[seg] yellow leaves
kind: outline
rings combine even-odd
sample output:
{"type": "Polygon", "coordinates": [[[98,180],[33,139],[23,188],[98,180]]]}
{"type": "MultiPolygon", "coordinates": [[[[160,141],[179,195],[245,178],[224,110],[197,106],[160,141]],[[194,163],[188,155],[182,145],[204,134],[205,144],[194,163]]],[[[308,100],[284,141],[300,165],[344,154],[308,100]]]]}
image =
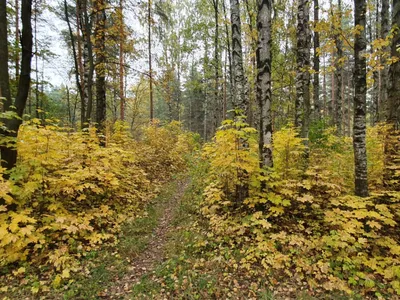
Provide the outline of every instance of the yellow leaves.
{"type": "Polygon", "coordinates": [[[52,283],[52,286],[55,288],[59,288],[61,284],[62,280],[62,277],[60,275],[56,275],[52,283]]]}

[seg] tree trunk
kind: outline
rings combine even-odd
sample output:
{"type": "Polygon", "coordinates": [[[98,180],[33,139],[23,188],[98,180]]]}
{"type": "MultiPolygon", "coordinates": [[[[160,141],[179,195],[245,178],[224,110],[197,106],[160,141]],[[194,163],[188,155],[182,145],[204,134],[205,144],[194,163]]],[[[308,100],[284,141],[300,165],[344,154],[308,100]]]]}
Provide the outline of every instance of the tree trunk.
{"type": "Polygon", "coordinates": [[[80,27],[82,32],[83,44],[83,67],[84,71],[83,78],[83,96],[82,107],[85,109],[81,111],[81,123],[82,128],[87,127],[89,122],[91,118],[92,112],[93,94],[92,90],[93,80],[93,75],[94,67],[92,50],[91,33],[91,28],[92,28],[88,13],[87,0],[78,0],[78,3],[80,15],[80,27]]]}
{"type": "Polygon", "coordinates": [[[342,120],[343,115],[342,110],[342,95],[341,91],[342,87],[342,67],[343,63],[342,60],[343,56],[342,41],[340,37],[341,31],[342,12],[341,11],[341,0],[338,0],[338,22],[339,27],[335,29],[335,33],[334,37],[336,48],[337,54],[335,66],[336,67],[335,74],[335,86],[334,84],[336,98],[335,99],[334,113],[335,113],[334,120],[334,124],[336,127],[337,133],[340,137],[343,134],[342,125],[343,127],[342,120]]]}
{"type": "MultiPolygon", "coordinates": [[[[228,22],[225,22],[225,31],[227,42],[228,61],[229,71],[229,80],[230,86],[229,90],[230,102],[233,106],[233,77],[232,62],[232,58],[231,43],[229,29],[228,22]]],[[[222,0],[224,16],[225,19],[227,19],[227,15],[226,10],[225,0],[222,0]]],[[[226,118],[226,115],[223,117],[226,118]]]]}
{"type": "Polygon", "coordinates": [[[149,62],[148,60],[149,68],[149,79],[150,107],[150,121],[152,122],[154,117],[154,113],[153,94],[153,90],[152,69],[152,60],[151,39],[151,20],[152,22],[151,13],[151,0],[148,0],[148,56],[149,62]]]}
{"type": "MultiPolygon", "coordinates": [[[[321,119],[321,107],[319,98],[320,94],[319,76],[320,68],[320,59],[318,54],[318,50],[320,46],[319,32],[315,31],[314,32],[314,37],[313,41],[314,49],[314,55],[313,59],[314,69],[315,74],[314,72],[313,88],[314,92],[313,96],[315,112],[315,115],[318,120],[321,119]]],[[[315,25],[313,26],[316,26],[319,21],[319,5],[318,0],[314,0],[314,19],[315,25]]]]}
{"type": "Polygon", "coordinates": [[[309,73],[310,65],[310,38],[308,25],[309,19],[309,13],[308,0],[299,0],[298,4],[297,27],[297,59],[296,82],[295,120],[295,126],[301,129],[301,138],[308,138],[310,110],[310,71],[309,73]]]}
{"type": "MultiPolygon", "coordinates": [[[[387,115],[386,111],[388,103],[387,104],[388,98],[388,80],[389,80],[388,76],[389,66],[387,66],[385,57],[382,57],[381,63],[383,67],[381,71],[381,81],[380,94],[381,92],[380,99],[380,110],[379,121],[385,120],[387,115]]],[[[390,29],[389,20],[389,0],[382,0],[381,15],[381,39],[385,39],[389,33],[390,29]]],[[[384,48],[384,51],[389,55],[390,53],[390,46],[384,48]]]]}
{"type": "Polygon", "coordinates": [[[75,77],[77,88],[80,96],[81,102],[83,98],[83,91],[79,74],[79,64],[77,55],[75,39],[69,18],[67,2],[68,1],[64,0],[64,11],[67,24],[71,41],[72,51],[74,62],[75,73],[75,77]]]}
{"type": "Polygon", "coordinates": [[[15,54],[16,52],[15,59],[15,71],[16,81],[20,80],[19,79],[20,66],[19,63],[20,58],[19,56],[20,52],[19,47],[20,40],[19,21],[19,0],[15,0],[15,54]]]}
{"type": "Polygon", "coordinates": [[[361,28],[360,33],[355,35],[354,51],[355,61],[354,79],[355,83],[354,108],[353,141],[355,164],[355,194],[358,196],[364,197],[368,196],[367,163],[366,142],[366,93],[367,89],[366,80],[366,59],[364,55],[366,48],[366,35],[365,31],[366,25],[366,4],[365,0],[355,0],[355,26],[361,28]]]}
{"type": "Polygon", "coordinates": [[[272,42],[271,37],[271,9],[272,5],[271,0],[257,0],[258,12],[257,18],[258,42],[256,55],[257,61],[257,100],[261,112],[260,117],[260,126],[259,149],[260,158],[262,167],[273,167],[272,146],[272,126],[271,103],[271,46],[272,42]]]}
{"type": "MultiPolygon", "coordinates": [[[[388,92],[387,122],[393,126],[395,130],[399,130],[400,116],[400,61],[398,61],[393,63],[390,67],[389,72],[389,78],[390,84],[388,92]]],[[[392,27],[395,26],[400,27],[400,0],[393,0],[392,15],[393,13],[392,23],[392,27]]],[[[391,47],[391,56],[400,58],[400,56],[397,48],[399,47],[400,41],[400,31],[396,29],[396,32],[393,37],[391,47]]]]}
{"type": "Polygon", "coordinates": [[[248,116],[248,99],[246,98],[244,69],[243,68],[243,59],[241,39],[241,28],[240,13],[239,0],[230,0],[231,8],[231,16],[232,38],[232,59],[234,80],[233,95],[234,101],[233,101],[235,109],[240,109],[245,116],[248,116]]]}
{"type": "Polygon", "coordinates": [[[121,120],[124,120],[125,95],[124,90],[124,42],[125,38],[124,29],[123,6],[123,0],[120,0],[119,13],[120,30],[119,35],[120,33],[119,50],[119,86],[120,108],[120,114],[121,120]]]}
{"type": "Polygon", "coordinates": [[[9,79],[8,66],[8,61],[9,55],[8,46],[7,15],[7,6],[5,0],[1,0],[0,3],[0,97],[6,99],[1,99],[3,110],[4,111],[8,110],[11,105],[11,96],[9,79]]]}
{"type": "MultiPolygon", "coordinates": [[[[240,13],[239,0],[230,0],[231,8],[232,45],[232,58],[234,79],[233,98],[234,107],[236,111],[235,114],[235,120],[239,114],[237,110],[241,110],[241,113],[248,117],[248,100],[246,96],[246,88],[243,64],[243,60],[241,40],[241,28],[240,13]]],[[[248,179],[248,175],[245,170],[238,170],[238,175],[239,182],[236,186],[235,197],[236,204],[241,204],[249,196],[248,179]]],[[[247,142],[242,139],[239,139],[239,149],[248,148],[247,142]]]]}
{"type": "MultiPolygon", "coordinates": [[[[98,128],[99,132],[103,133],[105,127],[106,115],[106,90],[105,83],[106,65],[105,67],[106,60],[105,37],[105,32],[106,28],[105,25],[106,21],[105,4],[104,0],[95,0],[96,19],[95,32],[95,37],[96,71],[96,121],[98,128]]],[[[101,144],[105,145],[104,140],[101,144]]]]}
{"type": "MultiPolygon", "coordinates": [[[[19,80],[17,93],[14,105],[16,109],[16,112],[20,119],[14,118],[6,121],[6,124],[9,131],[8,135],[12,137],[16,138],[18,133],[19,128],[22,123],[22,117],[26,104],[30,87],[31,75],[31,66],[33,42],[31,18],[32,10],[32,0],[22,0],[21,12],[22,28],[21,43],[22,51],[21,72],[19,80]]],[[[17,147],[1,148],[2,166],[8,169],[8,170],[12,168],[16,165],[17,157],[17,147]]],[[[0,13],[0,17],[6,17],[2,10],[2,6],[1,4],[0,13]]],[[[6,101],[5,110],[9,110],[10,106],[6,105],[11,103],[11,99],[7,103],[6,101]]],[[[7,22],[1,18],[1,24],[6,26],[7,22]]],[[[8,65],[5,70],[8,72],[8,65]]],[[[7,61],[7,56],[4,57],[7,61]]],[[[1,80],[2,84],[3,80],[1,80]]]]}
{"type": "Polygon", "coordinates": [[[221,119],[221,104],[219,94],[219,64],[220,66],[219,57],[219,5],[219,1],[217,0],[213,0],[214,14],[215,27],[214,46],[214,62],[215,76],[214,99],[215,103],[214,120],[214,130],[215,132],[219,124],[221,119]]]}

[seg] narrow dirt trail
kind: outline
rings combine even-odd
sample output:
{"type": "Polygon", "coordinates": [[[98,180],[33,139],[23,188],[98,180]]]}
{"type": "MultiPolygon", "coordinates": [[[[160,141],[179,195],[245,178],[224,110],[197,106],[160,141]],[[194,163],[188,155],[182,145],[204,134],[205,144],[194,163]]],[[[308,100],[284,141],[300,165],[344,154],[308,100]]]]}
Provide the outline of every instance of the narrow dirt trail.
{"type": "Polygon", "coordinates": [[[183,196],[190,180],[184,179],[180,181],[179,180],[177,189],[174,195],[164,203],[162,205],[163,210],[157,226],[145,250],[132,261],[127,274],[122,278],[118,279],[113,286],[109,288],[103,298],[104,299],[129,299],[130,292],[133,286],[139,283],[143,275],[151,273],[154,269],[154,267],[161,263],[165,257],[165,249],[168,239],[168,235],[171,231],[173,229],[171,224],[179,206],[180,200],[183,196]]]}

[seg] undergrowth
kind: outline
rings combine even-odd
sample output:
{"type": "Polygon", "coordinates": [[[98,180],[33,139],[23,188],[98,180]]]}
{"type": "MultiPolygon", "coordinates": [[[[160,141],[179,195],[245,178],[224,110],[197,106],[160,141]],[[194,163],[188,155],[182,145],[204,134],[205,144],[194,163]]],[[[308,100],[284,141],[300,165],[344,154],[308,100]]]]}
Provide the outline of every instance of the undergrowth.
{"type": "Polygon", "coordinates": [[[145,205],[159,193],[161,186],[169,180],[174,173],[185,170],[187,163],[186,157],[196,148],[195,136],[182,130],[179,123],[172,123],[163,127],[155,123],[143,129],[143,136],[140,141],[132,140],[126,125],[118,122],[108,130],[105,138],[106,146],[102,148],[95,128],[91,127],[79,132],[75,132],[68,128],[59,127],[56,121],[48,120],[44,126],[39,119],[23,125],[19,133],[17,146],[19,157],[17,168],[12,170],[7,181],[0,175],[0,245],[1,292],[7,295],[15,286],[16,282],[23,286],[29,286],[32,295],[47,293],[53,289],[58,289],[73,282],[75,275],[83,272],[83,261],[101,248],[116,245],[124,222],[129,218],[138,214],[145,205]]]}

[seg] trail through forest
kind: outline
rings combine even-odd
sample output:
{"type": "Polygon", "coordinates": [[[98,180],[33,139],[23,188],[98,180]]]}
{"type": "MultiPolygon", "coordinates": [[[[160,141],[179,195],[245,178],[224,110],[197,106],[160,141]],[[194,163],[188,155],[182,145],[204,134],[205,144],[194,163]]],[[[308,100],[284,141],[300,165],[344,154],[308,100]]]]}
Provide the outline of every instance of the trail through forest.
{"type": "Polygon", "coordinates": [[[153,234],[148,243],[145,250],[131,262],[131,265],[123,278],[116,278],[115,283],[107,290],[100,294],[100,296],[108,299],[130,299],[129,294],[134,286],[140,283],[141,279],[144,275],[152,273],[157,265],[162,262],[165,257],[165,247],[168,241],[169,234],[173,228],[172,222],[176,215],[180,203],[189,183],[189,178],[186,178],[179,180],[177,189],[173,195],[163,203],[160,204],[161,208],[161,211],[157,227],[154,229],[153,234]]]}

